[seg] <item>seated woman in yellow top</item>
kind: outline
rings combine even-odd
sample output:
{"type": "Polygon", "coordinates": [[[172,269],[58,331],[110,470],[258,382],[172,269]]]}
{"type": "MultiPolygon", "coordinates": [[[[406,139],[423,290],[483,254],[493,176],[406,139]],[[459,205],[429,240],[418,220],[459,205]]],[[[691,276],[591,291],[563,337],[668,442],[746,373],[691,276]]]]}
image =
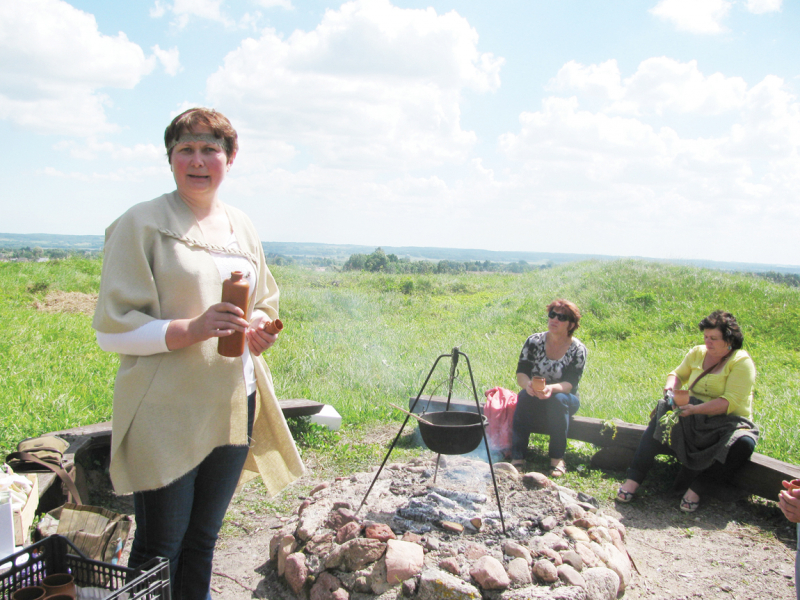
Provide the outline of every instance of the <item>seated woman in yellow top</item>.
{"type": "Polygon", "coordinates": [[[659,421],[671,408],[668,400],[661,400],[640,442],[624,484],[619,489],[616,500],[629,503],[652,465],[656,455],[673,451],[684,468],[688,488],[679,507],[686,512],[694,512],[699,505],[700,493],[713,480],[727,481],[751,456],[758,438],[758,428],[751,422],[753,393],[756,371],[752,359],[742,347],[744,335],[732,314],[717,310],[702,320],[698,327],[703,331],[705,344],[691,349],[678,368],[668,375],[664,390],[666,395],[687,385],[691,395],[689,403],[680,409],[678,422],[668,433],[659,421]]]}

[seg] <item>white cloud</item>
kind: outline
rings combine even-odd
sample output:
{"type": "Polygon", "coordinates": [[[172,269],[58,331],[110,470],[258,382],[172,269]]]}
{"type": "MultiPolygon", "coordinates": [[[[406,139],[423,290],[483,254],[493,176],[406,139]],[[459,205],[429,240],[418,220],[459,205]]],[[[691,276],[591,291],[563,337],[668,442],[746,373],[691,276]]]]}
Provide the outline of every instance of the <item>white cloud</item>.
{"type": "Polygon", "coordinates": [[[645,59],[631,77],[623,82],[625,92],[621,102],[636,106],[640,114],[648,113],[660,115],[668,112],[716,115],[739,108],[743,104],[747,83],[740,77],[726,77],[719,72],[706,76],[697,67],[697,61],[682,62],[664,57],[645,59]]]}
{"type": "MultiPolygon", "coordinates": [[[[149,13],[152,18],[160,18],[169,12],[174,16],[173,23],[178,29],[186,28],[192,19],[198,19],[212,21],[220,23],[229,29],[237,27],[241,29],[254,29],[263,17],[259,11],[252,13],[246,12],[238,19],[238,23],[224,11],[225,0],[174,0],[171,5],[160,0],[155,0],[155,4],[151,8],[149,13]]],[[[253,0],[256,4],[266,8],[279,7],[289,10],[294,10],[290,0],[253,0]]]]}
{"type": "Polygon", "coordinates": [[[23,2],[0,2],[0,53],[3,57],[0,82],[0,117],[32,130],[48,133],[86,135],[114,129],[107,121],[104,108],[109,102],[98,90],[104,87],[132,88],[154,67],[153,59],[146,58],[141,48],[128,40],[122,31],[113,37],[100,33],[94,17],[60,0],[27,0],[23,2]]]}
{"type": "Polygon", "coordinates": [[[115,170],[102,173],[94,172],[90,173],[82,171],[75,171],[67,172],[61,171],[52,167],[46,167],[38,173],[51,178],[73,180],[89,184],[95,184],[99,182],[138,183],[144,182],[156,177],[163,177],[165,168],[153,166],[149,167],[133,167],[127,166],[115,170]]]}
{"type": "Polygon", "coordinates": [[[671,23],[679,30],[699,34],[716,34],[726,31],[721,22],[727,15],[732,5],[729,0],[660,0],[656,6],[650,10],[652,14],[671,23]]]}
{"type": "Polygon", "coordinates": [[[465,88],[487,93],[498,88],[502,59],[477,51],[478,34],[465,19],[453,12],[438,16],[432,8],[421,10],[399,9],[386,0],[357,0],[328,11],[317,28],[310,32],[296,31],[285,41],[272,30],[265,30],[259,39],[247,39],[226,57],[224,66],[208,80],[207,93],[209,100],[247,128],[261,131],[265,136],[299,145],[324,165],[348,165],[357,168],[389,164],[402,168],[464,160],[476,140],[474,133],[460,128],[460,97],[465,88]]]}
{"type": "Polygon", "coordinates": [[[287,10],[294,10],[291,0],[255,0],[256,4],[265,8],[271,8],[278,7],[283,8],[287,10]]]}
{"type": "Polygon", "coordinates": [[[746,0],[746,10],[755,14],[762,14],[770,12],[778,12],[781,10],[782,0],[746,0]]]}
{"type": "Polygon", "coordinates": [[[504,153],[515,160],[534,161],[538,167],[549,165],[575,173],[584,172],[569,186],[583,185],[590,186],[600,182],[615,179],[624,174],[630,163],[650,161],[657,164],[665,158],[678,152],[677,136],[673,130],[666,128],[656,131],[653,127],[634,118],[614,117],[603,114],[580,110],[578,98],[545,98],[541,111],[521,113],[520,118],[521,128],[519,133],[501,135],[500,146],[504,153]]]}
{"type": "Polygon", "coordinates": [[[583,97],[606,102],[605,112],[637,115],[650,114],[662,115],[666,113],[716,115],[741,108],[746,100],[747,83],[740,77],[727,77],[718,72],[706,77],[699,69],[696,61],[682,62],[666,57],[655,57],[643,61],[632,76],[623,80],[616,61],[610,60],[602,64],[585,66],[573,61],[565,64],[548,84],[547,89],[555,92],[581,93],[583,97]]]}
{"type": "Polygon", "coordinates": [[[162,4],[160,0],[156,0],[154,6],[150,10],[148,15],[152,18],[159,18],[163,16],[166,12],[167,7],[162,4]]]}
{"type": "Polygon", "coordinates": [[[263,27],[261,24],[263,16],[259,10],[252,13],[246,12],[240,17],[237,24],[240,29],[258,31],[263,27]]]}
{"type": "Polygon", "coordinates": [[[617,61],[612,59],[598,65],[585,66],[575,61],[568,62],[560,69],[555,78],[551,79],[545,90],[552,91],[578,90],[589,96],[598,98],[602,100],[621,100],[624,95],[624,90],[621,83],[621,76],[618,66],[617,61]]]}
{"type": "Polygon", "coordinates": [[[797,163],[797,159],[800,155],[800,103],[787,89],[782,79],[775,76],[769,76],[748,90],[741,120],[732,126],[730,140],[730,154],[746,157],[753,162],[753,172],[764,171],[766,177],[777,180],[785,180],[786,176],[797,178],[800,174],[796,167],[787,172],[783,166],[797,163]]]}
{"type": "Polygon", "coordinates": [[[130,162],[140,162],[157,164],[166,160],[166,153],[163,147],[156,146],[152,144],[137,144],[131,147],[121,145],[109,142],[103,142],[93,137],[79,141],[72,140],[59,142],[53,145],[55,150],[68,152],[74,158],[85,160],[93,160],[99,157],[109,158],[117,161],[130,162]]]}
{"type": "MultiPolygon", "coordinates": [[[[730,239],[749,239],[755,235],[789,240],[783,226],[787,219],[800,217],[796,194],[800,181],[800,103],[780,77],[768,76],[752,87],[737,77],[701,74],[694,61],[683,63],[662,57],[644,60],[632,76],[623,79],[615,62],[584,66],[573,62],[564,65],[548,87],[559,95],[545,98],[539,110],[521,113],[519,130],[500,136],[499,149],[519,166],[510,168],[503,195],[509,202],[519,201],[521,214],[536,213],[537,207],[548,206],[551,216],[583,220],[579,229],[589,238],[600,234],[592,223],[603,223],[609,236],[647,246],[655,255],[674,256],[668,233],[671,227],[681,226],[683,238],[696,239],[694,246],[704,245],[702,224],[713,213],[715,226],[729,232],[730,239]],[[697,123],[712,118],[718,122],[714,134],[697,134],[697,123]]],[[[702,252],[719,260],[755,260],[744,247],[721,252],[708,245],[702,252]]],[[[621,244],[619,253],[632,253],[621,244]]]]}
{"type": "Polygon", "coordinates": [[[162,65],[166,73],[171,76],[176,75],[182,68],[180,64],[179,51],[177,47],[174,47],[168,50],[162,50],[157,43],[152,49],[153,53],[162,65]]]}
{"type": "Polygon", "coordinates": [[[157,0],[156,5],[156,9],[162,14],[167,7],[174,14],[178,28],[183,28],[187,26],[191,18],[196,18],[209,20],[219,22],[228,27],[233,25],[232,20],[221,10],[225,0],[174,0],[171,6],[161,7],[159,1],[157,0]]]}
{"type": "Polygon", "coordinates": [[[685,63],[664,57],[647,59],[641,63],[635,74],[624,82],[626,101],[638,104],[642,113],[650,111],[656,114],[662,114],[667,111],[708,115],[716,115],[739,107],[743,101],[747,84],[741,77],[726,77],[719,73],[706,76],[699,71],[697,62],[693,60],[685,63]]]}

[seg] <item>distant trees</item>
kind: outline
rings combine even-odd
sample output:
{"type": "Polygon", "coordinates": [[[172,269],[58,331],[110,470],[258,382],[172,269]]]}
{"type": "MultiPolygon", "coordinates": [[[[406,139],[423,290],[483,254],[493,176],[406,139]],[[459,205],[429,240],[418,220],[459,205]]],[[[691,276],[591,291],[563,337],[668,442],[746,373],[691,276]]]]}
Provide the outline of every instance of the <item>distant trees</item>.
{"type": "Polygon", "coordinates": [[[268,265],[287,266],[295,263],[295,261],[292,257],[288,257],[278,254],[270,253],[265,256],[268,265]]]}
{"type": "Polygon", "coordinates": [[[335,259],[322,257],[292,256],[287,256],[275,253],[267,253],[265,256],[267,264],[275,266],[287,266],[292,265],[301,266],[324,267],[336,267],[338,263],[335,259]]]}
{"type": "Polygon", "coordinates": [[[0,259],[9,261],[30,262],[45,259],[52,260],[65,259],[73,256],[86,257],[95,257],[100,255],[102,251],[94,250],[71,250],[56,248],[50,248],[44,249],[38,246],[30,247],[29,246],[18,248],[0,248],[0,259]]]}
{"type": "Polygon", "coordinates": [[[437,262],[429,261],[412,261],[408,258],[399,258],[394,254],[388,254],[380,247],[370,254],[352,254],[343,266],[343,270],[411,274],[446,273],[453,274],[469,272],[506,272],[519,273],[546,268],[551,265],[533,265],[521,260],[514,263],[494,263],[490,261],[467,261],[441,260],[437,262]]]}
{"type": "Polygon", "coordinates": [[[773,271],[769,271],[764,273],[757,273],[758,276],[772,281],[792,287],[800,287],[800,275],[793,273],[782,273],[773,271]]]}

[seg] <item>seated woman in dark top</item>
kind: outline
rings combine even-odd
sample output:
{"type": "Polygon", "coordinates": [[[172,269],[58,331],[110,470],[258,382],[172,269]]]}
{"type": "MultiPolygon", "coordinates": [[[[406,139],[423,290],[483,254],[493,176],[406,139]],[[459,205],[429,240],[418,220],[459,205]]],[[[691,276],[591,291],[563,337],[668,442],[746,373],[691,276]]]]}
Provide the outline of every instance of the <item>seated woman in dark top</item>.
{"type": "Polygon", "coordinates": [[[550,438],[549,453],[551,466],[550,477],[559,477],[567,471],[564,460],[570,416],[576,413],[580,405],[578,387],[586,361],[587,351],[585,346],[572,335],[579,326],[581,315],[576,305],[560,298],[547,305],[548,321],[548,331],[529,336],[521,351],[516,374],[518,384],[522,389],[519,393],[512,428],[512,464],[519,469],[523,468],[530,434],[538,422],[545,421],[550,438]]]}

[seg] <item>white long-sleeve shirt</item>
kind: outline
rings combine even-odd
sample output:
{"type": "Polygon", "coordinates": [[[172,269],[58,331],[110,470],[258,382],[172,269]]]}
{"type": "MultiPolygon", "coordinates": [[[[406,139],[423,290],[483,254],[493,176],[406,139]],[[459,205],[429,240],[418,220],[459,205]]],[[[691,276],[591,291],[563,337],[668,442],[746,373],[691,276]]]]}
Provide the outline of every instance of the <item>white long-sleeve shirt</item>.
{"type": "MultiPolygon", "coordinates": [[[[156,319],[132,331],[121,333],[103,333],[96,330],[96,338],[101,349],[105,351],[137,356],[147,356],[163,352],[169,352],[166,342],[166,334],[170,320],[164,320],[156,319]]],[[[214,252],[208,252],[214,260],[222,281],[230,277],[232,271],[241,271],[244,279],[248,281],[251,290],[255,288],[257,273],[255,266],[246,257],[214,252]]],[[[243,372],[247,388],[248,395],[253,393],[256,389],[256,383],[253,364],[249,349],[246,344],[242,358],[243,362],[243,372]]],[[[240,249],[235,237],[232,233],[226,248],[240,249]]]]}

